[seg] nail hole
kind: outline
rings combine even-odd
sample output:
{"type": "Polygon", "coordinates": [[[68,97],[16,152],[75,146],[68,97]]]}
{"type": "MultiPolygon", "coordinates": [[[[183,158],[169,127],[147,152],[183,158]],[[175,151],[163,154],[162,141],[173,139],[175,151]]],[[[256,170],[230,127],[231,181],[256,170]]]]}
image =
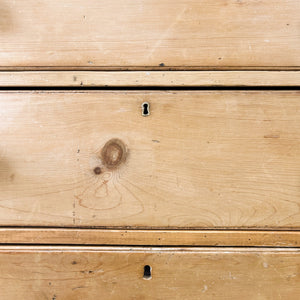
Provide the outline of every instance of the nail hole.
{"type": "Polygon", "coordinates": [[[152,269],[151,266],[147,265],[145,265],[144,268],[144,274],[143,278],[147,280],[151,279],[152,277],[151,273],[152,269]]]}
{"type": "Polygon", "coordinates": [[[150,114],[150,106],[148,102],[144,102],[142,105],[142,115],[145,116],[149,116],[150,114]]]}
{"type": "Polygon", "coordinates": [[[98,175],[101,173],[101,168],[100,167],[96,167],[95,169],[94,167],[94,172],[97,176],[98,175]]]}

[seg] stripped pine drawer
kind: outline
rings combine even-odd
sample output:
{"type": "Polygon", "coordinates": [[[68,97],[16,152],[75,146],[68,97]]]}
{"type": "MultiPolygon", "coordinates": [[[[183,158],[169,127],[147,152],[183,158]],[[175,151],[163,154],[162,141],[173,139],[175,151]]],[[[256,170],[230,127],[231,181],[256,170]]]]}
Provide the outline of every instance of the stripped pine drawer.
{"type": "Polygon", "coordinates": [[[300,258],[299,249],[291,249],[225,248],[147,248],[109,247],[49,247],[24,247],[1,246],[0,251],[0,275],[1,297],[5,299],[21,299],[25,300],[56,299],[68,300],[73,299],[178,299],[282,299],[299,300],[300,288],[300,274],[299,270],[300,258]]]}
{"type": "Polygon", "coordinates": [[[43,91],[4,91],[0,93],[0,134],[0,221],[2,226],[35,226],[137,228],[249,229],[300,229],[300,149],[299,145],[300,123],[300,112],[299,91],[263,91],[43,91]]]}
{"type": "Polygon", "coordinates": [[[299,73],[300,69],[299,0],[201,0],[114,0],[38,0],[1,0],[0,6],[0,149],[0,298],[9,300],[136,299],[229,299],[279,299],[298,300],[300,296],[300,108],[299,73]]]}
{"type": "Polygon", "coordinates": [[[73,69],[123,69],[215,69],[299,69],[300,65],[299,21],[300,9],[300,0],[281,1],[277,0],[204,0],[200,1],[188,0],[173,1],[169,0],[63,0],[26,0],[2,0],[0,8],[0,69],[56,69],[60,70],[73,69]]]}

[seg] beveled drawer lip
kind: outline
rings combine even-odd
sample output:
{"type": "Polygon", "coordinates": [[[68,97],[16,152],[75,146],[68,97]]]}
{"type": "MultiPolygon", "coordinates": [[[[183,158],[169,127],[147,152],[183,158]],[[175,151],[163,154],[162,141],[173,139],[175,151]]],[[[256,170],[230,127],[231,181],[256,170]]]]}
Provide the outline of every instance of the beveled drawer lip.
{"type": "Polygon", "coordinates": [[[104,229],[72,228],[42,228],[26,227],[22,228],[14,227],[0,227],[0,247],[6,244],[33,245],[58,245],[107,246],[121,246],[168,247],[173,247],[177,246],[184,247],[238,247],[263,247],[300,248],[300,230],[250,230],[227,230],[229,229],[220,230],[216,229],[212,230],[191,230],[177,229],[179,230],[165,229],[158,230],[148,229],[104,229]]]}
{"type": "Polygon", "coordinates": [[[163,254],[161,253],[171,254],[175,252],[184,254],[189,253],[199,254],[203,253],[210,254],[210,253],[215,254],[253,253],[279,253],[300,253],[300,248],[264,247],[237,247],[233,246],[229,247],[206,247],[196,246],[198,247],[176,246],[163,247],[157,246],[118,246],[76,245],[6,245],[0,245],[0,253],[11,252],[20,252],[35,253],[42,252],[59,253],[70,252],[85,253],[89,252],[110,253],[136,253],[163,254]]]}
{"type": "Polygon", "coordinates": [[[226,71],[0,71],[0,87],[5,88],[13,88],[17,87],[22,88],[41,88],[46,87],[55,89],[56,87],[63,88],[87,88],[91,87],[98,88],[120,88],[124,89],[128,88],[153,87],[171,87],[187,88],[190,87],[256,87],[293,87],[300,86],[300,70],[286,71],[257,71],[259,70],[245,71],[230,70],[226,71]]]}

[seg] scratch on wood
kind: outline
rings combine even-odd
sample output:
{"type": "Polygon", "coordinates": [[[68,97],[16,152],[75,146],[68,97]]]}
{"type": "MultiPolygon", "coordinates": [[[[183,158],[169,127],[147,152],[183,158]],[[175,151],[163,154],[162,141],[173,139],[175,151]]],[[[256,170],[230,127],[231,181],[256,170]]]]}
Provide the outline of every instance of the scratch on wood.
{"type": "MultiPolygon", "coordinates": [[[[147,60],[148,59],[152,56],[155,51],[161,44],[163,40],[167,37],[174,26],[179,22],[182,17],[182,15],[186,12],[187,8],[185,6],[181,12],[176,16],[174,22],[172,22],[169,26],[164,32],[161,37],[158,38],[157,41],[151,49],[147,56],[147,60]]],[[[162,66],[161,63],[160,66],[162,66]]],[[[163,66],[165,65],[164,63],[163,66]]]]}
{"type": "Polygon", "coordinates": [[[85,288],[87,287],[84,286],[79,286],[71,289],[74,290],[85,288]]]}
{"type": "Polygon", "coordinates": [[[76,220],[75,216],[76,218],[76,199],[74,199],[73,202],[73,214],[72,212],[73,216],[73,225],[75,225],[76,220]]]}
{"type": "Polygon", "coordinates": [[[271,135],[264,135],[264,138],[280,138],[280,135],[275,135],[269,134],[271,135]]]}

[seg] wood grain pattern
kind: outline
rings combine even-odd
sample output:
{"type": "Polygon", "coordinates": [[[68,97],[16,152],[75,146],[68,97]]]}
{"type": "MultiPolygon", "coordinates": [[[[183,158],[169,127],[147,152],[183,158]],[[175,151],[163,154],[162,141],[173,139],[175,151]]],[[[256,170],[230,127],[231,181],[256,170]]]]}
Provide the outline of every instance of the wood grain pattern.
{"type": "Polygon", "coordinates": [[[0,275],[1,297],[8,300],[73,299],[148,299],[279,299],[298,300],[300,295],[300,250],[265,249],[229,248],[225,249],[201,248],[131,248],[71,247],[10,247],[0,247],[0,275]],[[143,279],[145,265],[151,266],[151,279],[143,279]]]}
{"type": "Polygon", "coordinates": [[[0,225],[43,226],[80,226],[151,228],[261,228],[300,229],[300,171],[299,167],[300,149],[299,145],[300,115],[299,91],[147,91],[110,91],[54,92],[0,92],[0,127],[0,225]],[[116,139],[122,141],[123,146],[112,143],[107,157],[103,160],[103,148],[106,143],[116,139]],[[150,102],[150,116],[143,118],[141,106],[144,101],[150,102]],[[111,168],[107,162],[120,159],[122,163],[111,168]]]}
{"type": "Polygon", "coordinates": [[[40,71],[19,71],[15,72],[11,71],[0,71],[0,87],[145,87],[149,86],[160,87],[188,87],[203,86],[208,87],[259,86],[283,86],[287,87],[300,86],[300,71],[109,71],[111,72],[103,71],[40,71]]]}
{"type": "Polygon", "coordinates": [[[261,69],[268,68],[280,69],[300,66],[300,52],[299,21],[300,5],[298,0],[266,0],[258,1],[242,0],[204,0],[200,1],[188,0],[173,1],[169,0],[140,0],[136,1],[126,0],[113,1],[107,0],[64,0],[43,0],[39,1],[29,0],[0,0],[0,64],[2,69],[17,68],[31,69],[66,68],[107,69],[111,68],[148,69],[189,68],[243,68],[248,67],[261,69]]]}
{"type": "Polygon", "coordinates": [[[36,244],[85,245],[113,245],[146,246],[216,246],[269,247],[300,247],[300,231],[271,231],[261,230],[259,231],[223,230],[129,230],[95,229],[61,228],[0,228],[0,244],[36,244]]]}

